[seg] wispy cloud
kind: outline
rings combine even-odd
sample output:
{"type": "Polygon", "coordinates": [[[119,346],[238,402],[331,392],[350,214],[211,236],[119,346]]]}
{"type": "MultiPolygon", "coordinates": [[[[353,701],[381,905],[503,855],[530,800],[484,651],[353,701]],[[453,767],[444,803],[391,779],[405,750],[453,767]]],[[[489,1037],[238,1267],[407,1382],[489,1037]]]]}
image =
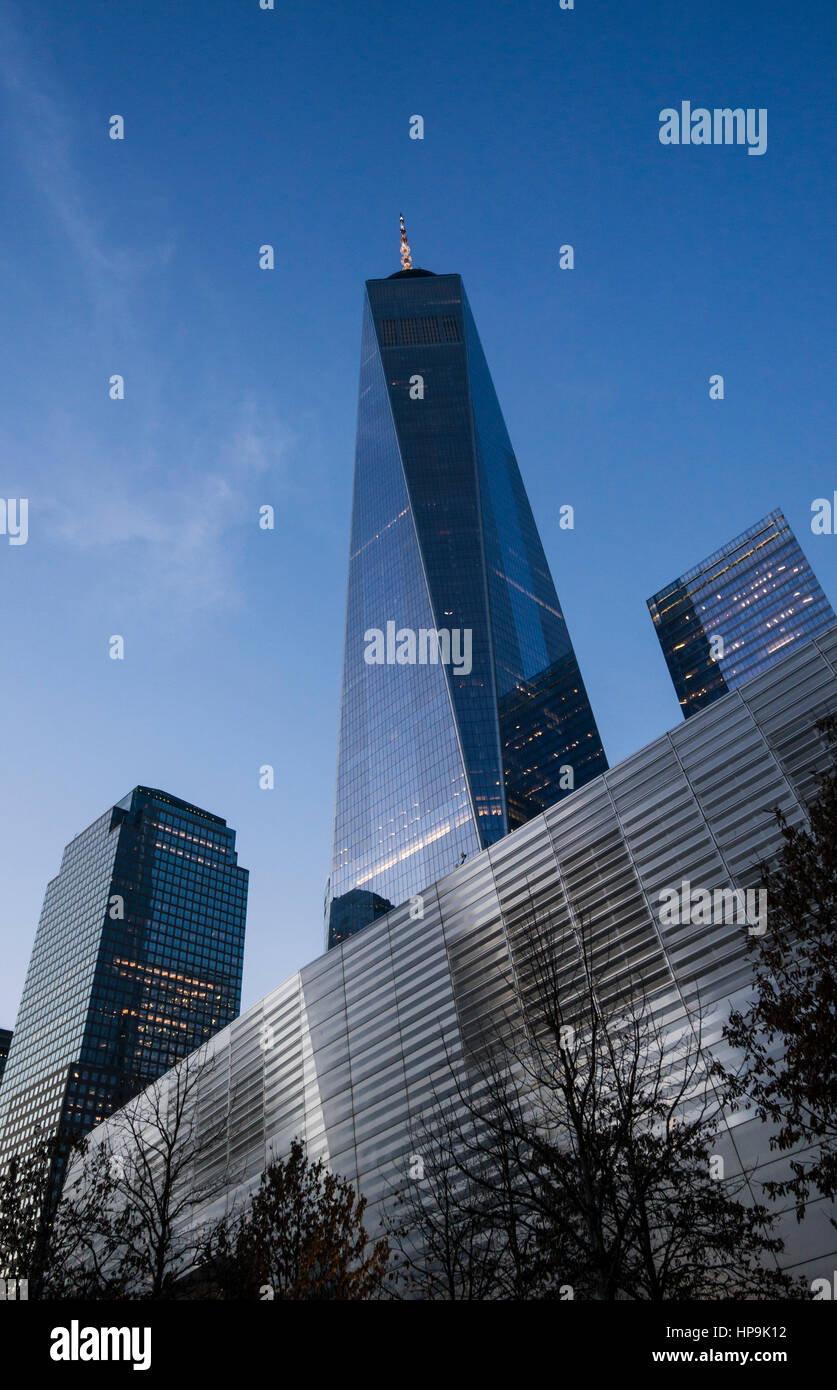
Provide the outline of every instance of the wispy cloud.
{"type": "Polygon", "coordinates": [[[102,216],[93,193],[82,174],[78,156],[80,137],[78,118],[73,105],[45,61],[34,58],[30,42],[9,4],[0,13],[0,88],[4,93],[9,117],[7,126],[9,147],[17,155],[31,185],[48,208],[79,267],[96,310],[104,316],[125,315],[142,273],[154,264],[167,259],[171,252],[170,244],[140,250],[112,244],[105,233],[102,216]]]}
{"type": "MultiPolygon", "coordinates": [[[[84,163],[90,137],[76,99],[69,97],[47,58],[35,53],[18,14],[8,5],[0,15],[0,92],[9,111],[9,139],[22,171],[17,184],[32,192],[66,248],[66,282],[74,293],[83,285],[104,344],[135,342],[143,376],[144,404],[123,434],[113,429],[115,407],[93,398],[46,397],[42,416],[20,420],[0,426],[0,444],[33,508],[33,545],[38,545],[38,524],[56,559],[55,575],[62,574],[61,551],[106,560],[109,584],[139,604],[185,616],[199,609],[236,610],[246,589],[247,544],[258,542],[258,505],[298,497],[305,485],[293,481],[287,458],[296,441],[268,402],[260,402],[233,383],[211,386],[208,372],[196,368],[191,403],[178,410],[166,392],[167,345],[152,337],[143,296],[152,278],[172,255],[172,238],[139,248],[119,244],[107,235],[93,171],[84,163]],[[211,409],[202,412],[201,399],[211,401],[211,409]]],[[[66,349],[83,339],[85,326],[68,317],[66,349]]],[[[109,145],[103,119],[101,139],[109,145]]]]}
{"type": "Polygon", "coordinates": [[[54,492],[45,508],[45,521],[52,538],[79,552],[107,552],[117,582],[129,587],[137,600],[157,606],[163,602],[185,615],[199,608],[234,609],[241,605],[243,586],[239,570],[245,545],[258,539],[258,506],[266,502],[276,505],[291,489],[288,456],[294,445],[293,437],[249,397],[234,412],[231,426],[224,436],[192,442],[191,457],[179,456],[173,468],[171,442],[164,458],[147,448],[140,465],[114,470],[113,461],[74,455],[68,460],[60,494],[54,492]]]}

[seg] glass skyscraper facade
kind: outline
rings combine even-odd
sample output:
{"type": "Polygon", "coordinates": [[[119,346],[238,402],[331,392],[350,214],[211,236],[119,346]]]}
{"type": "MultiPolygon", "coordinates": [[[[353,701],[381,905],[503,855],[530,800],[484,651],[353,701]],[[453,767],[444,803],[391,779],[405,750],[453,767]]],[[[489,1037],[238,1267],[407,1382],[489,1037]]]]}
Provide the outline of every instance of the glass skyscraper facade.
{"type": "Polygon", "coordinates": [[[693,714],[763,670],[798,646],[828,629],[836,621],[834,613],[782,511],[777,509],[649,599],[648,605],[684,717],[693,714]]]}
{"type": "Polygon", "coordinates": [[[605,755],[460,276],[409,268],[366,284],[339,741],[334,842],[327,905],[329,946],[343,939],[605,770],[605,755]]]}
{"type": "Polygon", "coordinates": [[[58,875],[48,885],[25,984],[0,1098],[0,1161],[38,1139],[82,1138],[91,1128],[236,1017],[240,1007],[248,873],[238,865],[234,832],[221,818],[158,790],[138,786],[66,846],[58,875]]]}

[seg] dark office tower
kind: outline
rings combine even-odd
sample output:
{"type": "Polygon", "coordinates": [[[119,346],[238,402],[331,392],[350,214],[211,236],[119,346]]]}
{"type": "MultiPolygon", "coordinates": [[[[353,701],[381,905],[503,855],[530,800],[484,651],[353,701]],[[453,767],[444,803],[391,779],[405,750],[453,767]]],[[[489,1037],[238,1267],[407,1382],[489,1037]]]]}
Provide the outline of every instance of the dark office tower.
{"type": "Polygon", "coordinates": [[[2,1080],[13,1034],[11,1030],[0,1028],[0,1084],[2,1080]]]}
{"type": "Polygon", "coordinates": [[[137,787],[67,845],[57,877],[47,887],[0,1097],[0,1162],[39,1137],[58,1140],[82,1136],[112,1111],[237,1016],[240,1003],[248,872],[238,866],[234,831],[220,818],[156,789],[137,787]]]}
{"type": "Polygon", "coordinates": [[[333,848],[328,905],[328,945],[334,945],[504,835],[607,768],[604,752],[460,276],[413,268],[402,225],[402,270],[391,277],[366,282],[333,848]]]}
{"type": "Polygon", "coordinates": [[[835,623],[835,615],[781,510],[774,511],[647,601],[684,717],[690,716],[789,653],[793,647],[818,635],[835,623]]]}

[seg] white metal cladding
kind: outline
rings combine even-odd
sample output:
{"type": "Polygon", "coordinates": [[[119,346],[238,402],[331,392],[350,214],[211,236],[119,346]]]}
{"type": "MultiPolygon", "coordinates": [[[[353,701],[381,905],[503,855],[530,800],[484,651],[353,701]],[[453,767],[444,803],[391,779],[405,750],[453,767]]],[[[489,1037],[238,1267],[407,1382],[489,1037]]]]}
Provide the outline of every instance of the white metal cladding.
{"type": "MultiPolygon", "coordinates": [[[[740,1000],[749,977],[744,928],[738,924],[660,926],[659,891],[688,879],[695,887],[720,888],[753,884],[759,863],[781,843],[771,811],[778,804],[793,824],[803,818],[802,801],[813,793],[813,770],[827,763],[827,747],[814,722],[837,707],[837,626],[740,687],[428,888],[420,910],[406,903],[307,966],[230,1025],[207,1046],[217,1059],[200,1100],[208,1125],[226,1112],[230,1119],[195,1173],[196,1185],[215,1184],[215,1195],[193,1219],[210,1219],[252,1189],[269,1157],[286,1151],[294,1135],[358,1185],[369,1201],[369,1226],[377,1230],[384,1200],[406,1172],[412,1126],[433,1100],[452,1093],[486,1027],[501,1017],[519,1018],[527,995],[526,933],[535,918],[562,925],[585,920],[612,966],[616,994],[621,978],[639,980],[662,1018],[681,1020],[686,1008],[713,1006],[705,1029],[715,1044],[732,998],[740,1000]]],[[[818,1203],[797,1232],[792,1212],[783,1217],[790,1264],[803,1262],[811,1276],[832,1266],[837,1240],[818,1203]]],[[[788,1159],[768,1149],[766,1127],[737,1114],[720,1148],[733,1165],[758,1163],[770,1177],[787,1170],[788,1159]]]]}

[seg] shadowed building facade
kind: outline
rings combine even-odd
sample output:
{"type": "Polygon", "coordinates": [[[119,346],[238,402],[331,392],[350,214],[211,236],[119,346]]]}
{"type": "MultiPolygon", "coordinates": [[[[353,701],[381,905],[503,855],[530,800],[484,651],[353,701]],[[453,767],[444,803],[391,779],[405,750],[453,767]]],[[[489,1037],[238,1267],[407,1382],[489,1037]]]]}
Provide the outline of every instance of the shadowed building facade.
{"type": "Polygon", "coordinates": [[[608,765],[460,276],[414,269],[402,226],[402,271],[366,284],[340,724],[334,840],[327,908],[329,946],[416,894],[443,874],[601,773],[608,765]]]}
{"type": "Polygon", "coordinates": [[[827,630],[837,619],[782,511],[775,510],[647,601],[684,717],[688,717],[772,664],[800,644],[827,630]]]}
{"type": "MultiPolygon", "coordinates": [[[[100,1121],[236,1017],[240,1007],[248,873],[238,865],[234,832],[221,818],[158,790],[138,786],[66,846],[58,876],[48,884],[0,1095],[0,1162],[37,1139],[80,1139],[100,1121]]],[[[57,1159],[56,1184],[60,1181],[64,1152],[57,1159]]]]}
{"type": "Polygon", "coordinates": [[[1,1084],[13,1034],[11,1030],[0,1028],[0,1082],[1,1084]]]}

